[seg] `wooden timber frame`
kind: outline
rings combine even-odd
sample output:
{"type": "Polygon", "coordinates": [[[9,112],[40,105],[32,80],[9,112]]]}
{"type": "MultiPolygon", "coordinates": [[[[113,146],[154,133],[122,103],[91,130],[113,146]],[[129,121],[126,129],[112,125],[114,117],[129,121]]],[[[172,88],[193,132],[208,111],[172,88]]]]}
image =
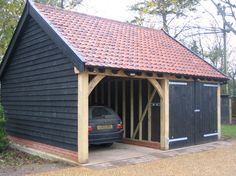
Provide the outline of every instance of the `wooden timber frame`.
{"type": "MultiPolygon", "coordinates": [[[[132,110],[133,106],[130,106],[130,125],[132,129],[130,132],[130,139],[136,141],[135,137],[138,132],[140,134],[138,139],[142,142],[140,139],[140,135],[142,135],[142,124],[143,120],[146,116],[148,120],[148,130],[151,131],[150,108],[152,100],[156,91],[160,98],[160,148],[163,150],[169,150],[169,80],[177,79],[172,76],[167,76],[163,75],[142,73],[136,74],[128,74],[124,71],[120,70],[115,70],[105,69],[101,71],[97,69],[90,70],[88,69],[80,73],[75,67],[74,71],[78,76],[78,163],[88,163],[88,110],[89,103],[88,99],[90,94],[99,83],[102,80],[106,77],[113,77],[126,78],[130,79],[130,102],[134,101],[133,98],[134,94],[132,89],[134,85],[132,79],[142,79],[148,80],[149,84],[148,85],[148,102],[144,108],[139,104],[139,110],[142,114],[139,113],[138,123],[134,128],[134,123],[132,118],[133,114],[132,110]],[[150,86],[151,85],[155,88],[151,92],[150,86]],[[92,76],[92,78],[89,82],[89,76],[92,76]]],[[[127,97],[126,98],[125,86],[126,82],[122,80],[122,111],[122,115],[125,119],[126,110],[125,102],[127,97]]],[[[218,131],[220,135],[220,133],[220,93],[220,88],[218,88],[218,109],[217,113],[218,119],[218,131]]],[[[108,105],[110,105],[111,101],[115,101],[115,110],[117,107],[117,98],[111,100],[110,96],[108,96],[108,105]]],[[[108,83],[108,95],[112,93],[111,92],[110,81],[108,83]]],[[[191,80],[193,79],[187,78],[177,78],[180,80],[191,80]]],[[[146,140],[151,142],[150,132],[148,132],[148,140],[146,140]]],[[[115,88],[115,94],[117,94],[117,88],[115,88]]],[[[123,118],[124,124],[125,129],[125,120],[123,118]]],[[[124,137],[128,134],[124,133],[124,137]]],[[[118,82],[115,82],[116,87],[118,82]]],[[[141,86],[140,82],[138,86],[141,86]]],[[[104,90],[104,84],[103,86],[103,92],[104,90]]]]}
{"type": "MultiPolygon", "coordinates": [[[[74,71],[78,76],[78,135],[78,163],[87,163],[89,155],[88,146],[88,117],[89,103],[88,99],[90,94],[100,81],[107,76],[113,76],[130,78],[134,78],[145,79],[149,81],[154,88],[152,94],[148,98],[148,102],[144,110],[143,109],[142,116],[139,116],[139,120],[138,124],[135,128],[135,130],[131,130],[131,139],[137,133],[141,134],[141,125],[145,115],[150,113],[150,103],[154,96],[155,92],[159,92],[158,93],[160,97],[161,109],[161,128],[160,141],[161,149],[167,150],[169,147],[168,139],[169,135],[169,107],[168,80],[162,77],[158,78],[157,75],[153,75],[149,76],[142,74],[135,76],[131,76],[126,74],[122,71],[112,72],[112,70],[106,69],[105,72],[91,71],[93,72],[87,70],[83,72],[79,72],[75,67],[74,71]],[[89,80],[89,75],[94,75],[90,82],[89,80]],[[156,80],[158,79],[160,80],[161,84],[156,80]]],[[[122,102],[123,102],[122,106],[125,107],[125,91],[122,95],[122,102]]],[[[132,103],[133,96],[133,92],[130,98],[132,103]]],[[[139,105],[139,111],[142,111],[141,105],[139,105]]],[[[125,115],[125,108],[124,108],[122,114],[125,115]]],[[[133,88],[132,80],[131,82],[131,88],[133,88]]],[[[134,125],[131,119],[131,126],[134,125]]],[[[110,93],[109,88],[107,93],[110,93]]],[[[111,100],[107,101],[110,103],[111,100]]],[[[124,91],[124,86],[122,88],[124,91]]],[[[131,112],[131,116],[133,115],[131,112]]],[[[141,86],[141,84],[138,85],[141,86]]],[[[150,127],[150,121],[149,124],[150,127]]]]}

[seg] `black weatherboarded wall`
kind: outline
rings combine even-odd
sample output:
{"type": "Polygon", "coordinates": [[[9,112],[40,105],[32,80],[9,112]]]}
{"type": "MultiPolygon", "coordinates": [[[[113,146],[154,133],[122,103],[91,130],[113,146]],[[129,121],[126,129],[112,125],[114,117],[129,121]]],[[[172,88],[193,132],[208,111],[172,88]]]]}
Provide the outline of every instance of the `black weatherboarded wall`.
{"type": "Polygon", "coordinates": [[[21,33],[6,70],[2,79],[2,87],[1,94],[2,101],[8,121],[7,122],[7,132],[11,135],[28,139],[72,150],[77,150],[77,78],[74,73],[72,63],[70,62],[50,39],[49,37],[32,18],[29,18],[21,33]]]}
{"type": "Polygon", "coordinates": [[[224,125],[225,124],[229,123],[229,95],[221,95],[221,121],[224,125]]]}

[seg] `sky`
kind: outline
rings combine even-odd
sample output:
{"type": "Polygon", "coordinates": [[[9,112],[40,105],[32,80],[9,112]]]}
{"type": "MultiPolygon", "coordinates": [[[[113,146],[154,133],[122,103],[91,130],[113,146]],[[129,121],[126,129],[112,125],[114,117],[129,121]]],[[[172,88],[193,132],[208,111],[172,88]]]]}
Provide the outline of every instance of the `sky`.
{"type": "Polygon", "coordinates": [[[120,21],[126,21],[132,19],[132,12],[129,11],[129,6],[139,1],[137,0],[84,0],[81,6],[78,7],[78,11],[81,12],[88,14],[106,18],[108,18],[120,21]]]}
{"type": "MultiPolygon", "coordinates": [[[[132,18],[134,15],[134,13],[129,10],[129,7],[134,4],[143,0],[84,0],[77,10],[80,12],[84,13],[101,17],[108,18],[120,21],[126,21],[132,19],[132,18]]],[[[204,6],[211,12],[216,14],[217,13],[214,6],[211,4],[210,0],[205,0],[201,1],[201,3],[204,6]]]]}
{"type": "MultiPolygon", "coordinates": [[[[88,14],[97,16],[116,20],[125,22],[129,21],[133,18],[135,14],[129,10],[130,6],[136,3],[142,1],[140,0],[84,0],[80,6],[75,10],[77,11],[88,14]]],[[[211,3],[210,0],[204,0],[206,1],[201,1],[202,7],[205,8],[215,16],[216,18],[221,19],[219,18],[221,17],[217,16],[217,12],[215,8],[211,3]]],[[[234,35],[228,35],[228,44],[230,48],[233,48],[233,50],[236,50],[236,40],[236,36],[234,35]]],[[[205,18],[206,19],[200,22],[204,24],[209,24],[209,19],[205,18]]],[[[230,59],[235,58],[236,58],[236,52],[232,54],[230,59]]],[[[197,13],[201,15],[200,9],[197,13]]]]}

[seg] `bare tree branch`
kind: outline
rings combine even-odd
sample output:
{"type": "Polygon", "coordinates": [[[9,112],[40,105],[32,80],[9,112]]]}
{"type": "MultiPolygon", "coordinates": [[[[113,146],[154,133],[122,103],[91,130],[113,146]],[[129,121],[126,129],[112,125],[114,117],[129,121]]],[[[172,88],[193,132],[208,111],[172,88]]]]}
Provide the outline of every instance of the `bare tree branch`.
{"type": "MultiPolygon", "coordinates": [[[[232,23],[230,23],[230,22],[226,20],[226,16],[225,11],[223,8],[225,8],[220,6],[222,5],[218,4],[215,4],[217,3],[213,0],[210,1],[215,5],[215,6],[217,9],[219,14],[221,14],[222,18],[222,19],[224,23],[229,29],[231,31],[235,34],[233,35],[236,35],[236,29],[233,28],[232,23]]],[[[231,6],[233,5],[230,6],[232,7],[235,5],[231,6]]],[[[228,3],[225,1],[224,1],[224,2],[228,3]]]]}

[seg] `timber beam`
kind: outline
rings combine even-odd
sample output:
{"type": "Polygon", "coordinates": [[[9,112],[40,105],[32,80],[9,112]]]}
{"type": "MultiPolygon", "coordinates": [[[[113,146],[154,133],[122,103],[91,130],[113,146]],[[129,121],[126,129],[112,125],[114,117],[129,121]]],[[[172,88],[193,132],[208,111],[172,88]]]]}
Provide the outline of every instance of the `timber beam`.
{"type": "Polygon", "coordinates": [[[74,72],[75,74],[79,74],[80,72],[75,66],[74,68],[74,72]]]}
{"type": "Polygon", "coordinates": [[[152,78],[148,78],[148,80],[153,86],[157,91],[160,97],[160,99],[164,99],[163,98],[164,95],[162,94],[164,94],[163,91],[162,87],[161,86],[156,79],[152,78]]]}
{"type": "Polygon", "coordinates": [[[100,75],[116,77],[138,78],[145,79],[151,78],[161,80],[165,79],[172,80],[188,80],[193,81],[197,79],[202,80],[213,83],[217,83],[221,80],[219,80],[213,78],[197,77],[189,75],[185,75],[171,74],[154,72],[146,71],[139,71],[133,70],[135,71],[129,70],[114,69],[104,68],[98,68],[88,67],[87,70],[89,75],[100,75]]]}
{"type": "Polygon", "coordinates": [[[95,76],[89,83],[88,94],[89,96],[93,90],[97,85],[105,76],[103,75],[99,75],[95,76]]]}
{"type": "Polygon", "coordinates": [[[99,69],[92,69],[94,70],[88,69],[89,76],[90,75],[102,75],[107,76],[122,77],[135,78],[139,78],[146,79],[151,77],[154,78],[159,79],[163,79],[163,77],[162,76],[158,76],[159,74],[148,72],[144,72],[138,71],[140,72],[134,71],[135,72],[129,71],[129,72],[121,70],[107,69],[104,70],[106,71],[100,72],[99,69]]]}

